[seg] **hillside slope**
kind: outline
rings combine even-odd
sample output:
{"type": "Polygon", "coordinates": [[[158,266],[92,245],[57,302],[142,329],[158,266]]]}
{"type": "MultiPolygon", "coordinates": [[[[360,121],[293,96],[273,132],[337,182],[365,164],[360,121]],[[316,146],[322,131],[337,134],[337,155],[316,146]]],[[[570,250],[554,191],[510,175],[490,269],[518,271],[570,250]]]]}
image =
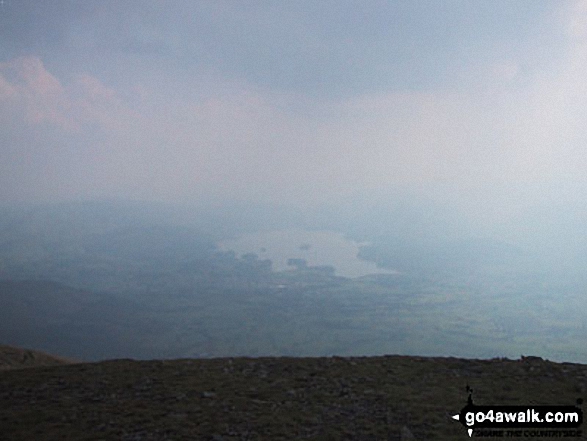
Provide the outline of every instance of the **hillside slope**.
{"type": "Polygon", "coordinates": [[[16,369],[30,367],[50,366],[75,363],[75,361],[70,359],[55,356],[38,351],[18,348],[6,345],[0,345],[0,370],[16,369]]]}
{"type": "Polygon", "coordinates": [[[142,358],[146,353],[158,331],[156,318],[145,323],[140,314],[146,309],[137,302],[117,297],[113,295],[75,288],[59,283],[47,280],[0,280],[0,342],[19,347],[33,347],[51,353],[58,353],[69,357],[90,361],[128,356],[142,358]]]}
{"type": "Polygon", "coordinates": [[[450,418],[467,403],[466,385],[473,387],[475,404],[535,405],[540,404],[572,404],[587,391],[587,366],[567,363],[559,364],[538,359],[512,360],[476,360],[395,356],[353,358],[240,358],[151,361],[118,360],[0,372],[0,425],[9,440],[98,439],[142,440],[193,439],[216,440],[303,439],[404,440],[460,440],[469,439],[463,426],[450,418]]]}

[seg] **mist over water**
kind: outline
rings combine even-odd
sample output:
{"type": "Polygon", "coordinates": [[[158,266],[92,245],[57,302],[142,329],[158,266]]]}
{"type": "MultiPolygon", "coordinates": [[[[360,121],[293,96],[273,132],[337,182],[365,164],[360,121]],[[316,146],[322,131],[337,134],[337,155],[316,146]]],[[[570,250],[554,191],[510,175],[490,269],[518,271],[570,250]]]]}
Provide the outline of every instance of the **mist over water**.
{"type": "Polygon", "coordinates": [[[279,207],[230,206],[199,208],[155,204],[118,202],[3,207],[0,211],[0,299],[5,306],[0,313],[0,335],[5,343],[33,347],[58,354],[92,360],[117,357],[158,358],[281,355],[299,356],[400,354],[478,358],[532,354],[559,361],[587,361],[584,345],[587,282],[577,260],[556,261],[545,240],[540,260],[522,242],[515,244],[486,236],[460,235],[440,225],[465,225],[429,208],[422,213],[406,204],[378,205],[379,214],[339,208],[335,216],[324,211],[299,213],[297,220],[279,207]]]}
{"type": "Polygon", "coordinates": [[[358,257],[360,244],[347,239],[340,233],[329,231],[308,231],[295,229],[273,231],[248,234],[235,239],[224,241],[219,244],[221,250],[232,250],[240,256],[249,253],[257,254],[260,259],[268,259],[272,261],[274,271],[292,270],[292,265],[287,264],[289,259],[304,259],[308,266],[330,266],[334,267],[336,275],[353,278],[371,274],[397,274],[396,271],[380,268],[375,263],[362,260],[358,257]]]}
{"type": "Polygon", "coordinates": [[[516,0],[429,2],[275,1],[243,3],[178,0],[174,2],[21,2],[14,0],[0,6],[0,281],[6,283],[0,297],[0,340],[95,359],[111,356],[164,357],[183,356],[377,354],[389,352],[479,357],[533,354],[565,360],[587,360],[584,344],[587,306],[587,87],[587,2],[516,0]]]}

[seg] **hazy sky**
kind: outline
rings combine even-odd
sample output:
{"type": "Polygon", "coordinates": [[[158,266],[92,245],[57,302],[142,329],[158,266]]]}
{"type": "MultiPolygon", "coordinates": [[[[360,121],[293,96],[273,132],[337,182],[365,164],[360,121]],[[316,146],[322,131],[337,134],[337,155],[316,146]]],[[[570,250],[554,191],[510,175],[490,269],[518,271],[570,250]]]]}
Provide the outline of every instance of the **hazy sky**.
{"type": "Polygon", "coordinates": [[[314,203],[370,194],[379,197],[405,192],[492,216],[534,203],[583,203],[587,182],[587,2],[555,0],[351,1],[346,0],[236,1],[4,0],[0,6],[0,201],[38,201],[107,198],[191,201],[203,198],[314,203]]]}

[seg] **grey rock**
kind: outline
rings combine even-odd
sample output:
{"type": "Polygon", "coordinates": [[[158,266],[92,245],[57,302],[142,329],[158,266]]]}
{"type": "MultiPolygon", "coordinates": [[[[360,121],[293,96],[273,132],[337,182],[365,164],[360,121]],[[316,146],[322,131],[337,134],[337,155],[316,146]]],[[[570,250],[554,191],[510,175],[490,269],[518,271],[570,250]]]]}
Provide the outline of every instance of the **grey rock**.
{"type": "Polygon", "coordinates": [[[417,439],[415,437],[407,426],[403,426],[400,432],[400,440],[403,441],[409,440],[413,440],[417,439]]]}

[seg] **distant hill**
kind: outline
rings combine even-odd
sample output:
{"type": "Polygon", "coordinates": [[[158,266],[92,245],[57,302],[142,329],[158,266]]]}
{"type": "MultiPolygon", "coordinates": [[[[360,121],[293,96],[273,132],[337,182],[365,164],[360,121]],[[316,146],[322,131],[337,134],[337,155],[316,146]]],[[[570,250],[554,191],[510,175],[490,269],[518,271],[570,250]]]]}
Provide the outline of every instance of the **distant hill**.
{"type": "Polygon", "coordinates": [[[75,363],[75,360],[50,355],[43,352],[4,345],[0,345],[0,370],[17,369],[21,368],[58,365],[75,363]]]}
{"type": "MultiPolygon", "coordinates": [[[[473,398],[476,405],[572,405],[587,392],[587,365],[555,363],[532,357],[515,360],[500,359],[484,360],[398,356],[376,357],[266,358],[229,358],[137,361],[119,360],[7,371],[0,372],[0,438],[15,441],[68,439],[83,440],[272,440],[308,439],[321,440],[462,440],[469,439],[463,426],[451,418],[467,404],[467,385],[473,389],[473,398]]],[[[571,439],[587,439],[584,429],[583,434],[571,439]]],[[[522,439],[545,439],[530,435],[522,439]]]]}
{"type": "Polygon", "coordinates": [[[0,280],[0,343],[22,347],[32,347],[45,351],[87,361],[128,356],[142,358],[152,343],[151,336],[160,331],[155,319],[146,320],[139,315],[146,309],[137,302],[117,297],[113,295],[74,288],[57,282],[42,280],[0,280]]]}

